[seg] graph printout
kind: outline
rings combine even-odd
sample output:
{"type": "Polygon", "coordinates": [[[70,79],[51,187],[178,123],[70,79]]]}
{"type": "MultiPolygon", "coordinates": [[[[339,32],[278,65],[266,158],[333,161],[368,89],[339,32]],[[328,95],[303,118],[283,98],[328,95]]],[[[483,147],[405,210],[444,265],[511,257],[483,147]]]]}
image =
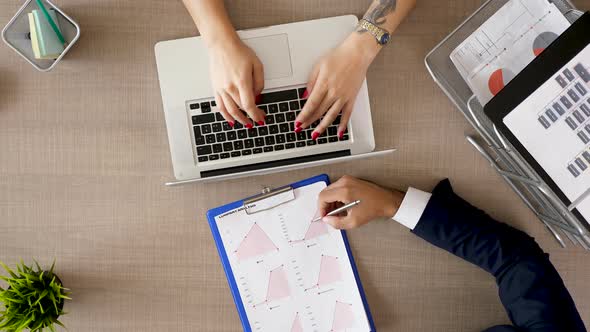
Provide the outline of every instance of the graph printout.
{"type": "Polygon", "coordinates": [[[570,24],[557,8],[547,0],[510,0],[467,38],[451,53],[450,58],[482,105],[484,105],[537,56],[547,48],[570,24]]]}
{"type": "MultiPolygon", "coordinates": [[[[503,121],[506,126],[521,143],[551,178],[567,197],[572,202],[576,200],[586,191],[590,188],[590,44],[505,117],[503,121]]],[[[590,220],[590,199],[585,198],[578,207],[579,212],[583,215],[586,220],[590,220]]]]}
{"type": "Polygon", "coordinates": [[[370,331],[370,326],[341,232],[322,222],[312,222],[317,213],[317,196],[327,186],[323,181],[294,189],[296,199],[272,209],[248,215],[244,209],[238,209],[219,215],[215,219],[252,331],[285,331],[289,332],[312,331],[324,332],[331,331],[344,331],[351,332],[370,331]]]}

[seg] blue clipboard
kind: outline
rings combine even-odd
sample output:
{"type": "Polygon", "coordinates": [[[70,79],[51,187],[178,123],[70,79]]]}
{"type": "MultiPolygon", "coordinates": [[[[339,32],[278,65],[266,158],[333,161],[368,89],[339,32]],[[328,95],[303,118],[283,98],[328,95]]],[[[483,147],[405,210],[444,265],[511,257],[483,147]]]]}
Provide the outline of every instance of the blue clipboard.
{"type": "MultiPolygon", "coordinates": [[[[238,287],[228,258],[221,237],[219,230],[215,221],[215,217],[230,211],[245,206],[244,202],[261,195],[257,195],[219,207],[212,209],[207,212],[207,217],[217,249],[219,254],[238,313],[243,326],[244,331],[248,332],[252,331],[238,287]]],[[[375,326],[361,281],[358,272],[349,244],[346,232],[342,229],[341,234],[354,275],[360,296],[362,300],[369,324],[372,332],[376,332],[375,326]]],[[[330,182],[328,175],[323,174],[297,182],[282,188],[297,188],[306,186],[318,182],[325,182],[328,186],[330,182]]],[[[266,191],[267,196],[270,192],[266,191]]]]}

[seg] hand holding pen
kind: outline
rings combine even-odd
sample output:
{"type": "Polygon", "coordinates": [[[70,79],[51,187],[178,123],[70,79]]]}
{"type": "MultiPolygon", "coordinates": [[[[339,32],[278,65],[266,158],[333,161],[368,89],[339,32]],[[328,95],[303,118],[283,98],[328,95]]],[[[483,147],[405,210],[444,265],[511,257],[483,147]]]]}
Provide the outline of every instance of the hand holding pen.
{"type": "Polygon", "coordinates": [[[390,218],[394,216],[403,199],[404,194],[398,191],[391,191],[371,183],[353,178],[348,176],[345,176],[323,190],[318,197],[318,214],[322,216],[321,220],[338,229],[349,229],[361,226],[375,219],[382,218],[390,218]]]}
{"type": "Polygon", "coordinates": [[[334,209],[329,212],[323,217],[318,217],[311,221],[313,222],[317,222],[322,220],[323,218],[332,216],[336,216],[345,212],[346,212],[356,205],[360,204],[361,200],[356,200],[352,202],[344,205],[338,208],[334,209]]]}

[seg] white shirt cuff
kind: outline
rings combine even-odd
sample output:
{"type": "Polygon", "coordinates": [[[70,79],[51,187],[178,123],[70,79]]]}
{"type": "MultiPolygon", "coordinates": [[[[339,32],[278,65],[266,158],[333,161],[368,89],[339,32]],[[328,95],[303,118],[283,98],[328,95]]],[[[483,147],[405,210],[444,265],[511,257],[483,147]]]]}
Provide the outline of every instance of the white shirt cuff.
{"type": "Polygon", "coordinates": [[[392,219],[412,230],[413,230],[418,223],[432,195],[431,193],[426,192],[410,187],[407,192],[398,210],[392,219]]]}

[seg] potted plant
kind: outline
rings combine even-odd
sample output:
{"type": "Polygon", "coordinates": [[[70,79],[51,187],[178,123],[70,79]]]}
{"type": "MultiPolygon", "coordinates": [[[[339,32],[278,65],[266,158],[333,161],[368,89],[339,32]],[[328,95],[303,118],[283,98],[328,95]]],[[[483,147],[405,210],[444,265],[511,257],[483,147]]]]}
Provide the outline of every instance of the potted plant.
{"type": "Polygon", "coordinates": [[[0,302],[4,303],[4,308],[0,308],[0,331],[18,332],[26,330],[33,332],[48,330],[55,331],[55,325],[64,326],[58,319],[63,313],[64,300],[69,299],[68,289],[64,288],[58,276],[53,273],[54,263],[48,271],[43,270],[35,261],[36,270],[22,262],[16,266],[16,272],[0,261],[0,265],[8,272],[9,276],[0,276],[1,280],[5,281],[8,286],[5,290],[0,286],[0,302]]]}

